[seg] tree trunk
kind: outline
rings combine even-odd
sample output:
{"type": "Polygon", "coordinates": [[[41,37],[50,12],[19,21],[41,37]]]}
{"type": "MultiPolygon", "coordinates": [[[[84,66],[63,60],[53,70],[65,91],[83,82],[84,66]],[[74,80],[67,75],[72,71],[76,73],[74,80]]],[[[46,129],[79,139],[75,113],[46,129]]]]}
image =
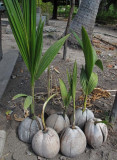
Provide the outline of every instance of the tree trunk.
{"type": "Polygon", "coordinates": [[[82,1],[83,0],[79,0],[79,7],[80,5],[82,1]]]}
{"type": "Polygon", "coordinates": [[[113,125],[117,120],[117,91],[116,94],[113,106],[111,112],[110,117],[110,121],[113,125]]]}
{"type": "MultiPolygon", "coordinates": [[[[99,5],[101,1],[102,0],[82,0],[82,1],[79,7],[78,11],[76,15],[71,23],[70,28],[71,29],[76,32],[79,37],[81,38],[81,29],[83,25],[87,31],[90,38],[91,40],[92,36],[92,35],[95,23],[96,16],[98,12],[99,5]]],[[[69,39],[69,41],[73,46],[73,44],[77,45],[78,44],[74,36],[72,34],[69,39]]]]}
{"type": "Polygon", "coordinates": [[[3,56],[2,47],[2,33],[1,20],[1,12],[0,14],[0,61],[1,61],[3,56]]]}
{"type": "Polygon", "coordinates": [[[54,0],[53,5],[54,6],[53,10],[53,14],[52,19],[57,19],[57,6],[58,8],[57,4],[57,0],[54,0]]]}
{"type": "MultiPolygon", "coordinates": [[[[65,32],[65,36],[68,34],[70,23],[72,19],[73,11],[74,13],[75,0],[71,0],[71,6],[69,15],[67,24],[65,32]]],[[[63,59],[66,60],[67,48],[67,39],[64,45],[63,55],[63,59]]]]}

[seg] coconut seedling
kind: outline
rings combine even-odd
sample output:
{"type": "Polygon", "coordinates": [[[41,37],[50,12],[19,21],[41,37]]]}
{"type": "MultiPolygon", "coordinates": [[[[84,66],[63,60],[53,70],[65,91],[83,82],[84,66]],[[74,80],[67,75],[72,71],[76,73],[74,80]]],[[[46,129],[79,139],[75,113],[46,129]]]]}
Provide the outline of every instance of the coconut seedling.
{"type": "Polygon", "coordinates": [[[42,117],[43,130],[39,130],[34,136],[32,140],[32,148],[35,153],[39,156],[46,158],[54,158],[58,153],[60,149],[60,142],[59,137],[57,133],[54,129],[47,127],[46,127],[45,123],[44,114],[45,108],[49,100],[55,96],[55,93],[54,95],[50,96],[46,101],[43,106],[42,114],[41,119],[42,117]]]}
{"type": "Polygon", "coordinates": [[[106,124],[100,119],[92,118],[94,119],[89,119],[85,125],[85,133],[87,140],[88,144],[94,148],[98,148],[106,141],[108,134],[108,130],[106,124]]]}
{"type": "MultiPolygon", "coordinates": [[[[35,115],[35,119],[34,119],[27,117],[21,122],[18,128],[18,135],[20,140],[27,143],[31,143],[32,139],[35,134],[36,133],[37,133],[39,129],[43,129],[41,118],[40,118],[36,116],[35,115]]],[[[29,95],[23,94],[17,94],[17,95],[13,97],[13,101],[14,100],[21,97],[25,98],[23,106],[24,112],[27,111],[27,110],[30,106],[32,103],[32,99],[33,97],[29,95]]]]}
{"type": "MultiPolygon", "coordinates": [[[[86,122],[87,121],[91,118],[94,118],[94,115],[92,111],[86,108],[87,102],[87,97],[93,90],[97,85],[98,83],[98,76],[97,74],[93,72],[94,66],[97,65],[102,71],[103,69],[102,61],[97,57],[96,52],[93,47],[91,43],[87,33],[84,27],[82,27],[82,42],[79,38],[75,32],[73,32],[73,33],[81,47],[83,51],[85,59],[85,66],[82,66],[81,72],[80,75],[80,81],[84,95],[84,107],[76,110],[76,119],[75,123],[82,129],[83,129],[86,122]]],[[[70,121],[71,119],[71,124],[73,121],[73,116],[72,114],[70,121]]]]}
{"type": "Polygon", "coordinates": [[[60,87],[61,95],[63,102],[63,112],[57,113],[55,113],[51,115],[47,118],[46,123],[47,126],[52,128],[56,130],[57,133],[60,133],[64,128],[69,126],[70,124],[69,119],[67,115],[67,110],[70,103],[72,99],[71,90],[72,90],[71,85],[72,75],[69,75],[69,72],[68,75],[69,89],[67,92],[67,88],[63,80],[61,79],[59,79],[60,87]]]}
{"type": "Polygon", "coordinates": [[[75,125],[75,107],[76,109],[75,102],[76,93],[77,79],[77,64],[75,61],[74,65],[72,77],[71,82],[72,93],[73,103],[73,109],[74,107],[73,114],[74,112],[73,117],[73,123],[71,127],[68,127],[64,129],[62,133],[60,138],[61,146],[61,150],[62,154],[68,157],[75,157],[80,154],[83,153],[86,147],[86,138],[83,132],[79,127],[75,125]]]}
{"type": "MultiPolygon", "coordinates": [[[[9,20],[11,27],[13,33],[18,46],[22,57],[27,67],[30,74],[31,94],[31,95],[26,98],[28,102],[31,102],[29,106],[30,110],[30,115],[29,117],[33,120],[36,118],[35,113],[35,107],[34,95],[35,81],[39,79],[39,78],[47,67],[48,67],[62,46],[69,35],[61,39],[56,42],[42,55],[43,41],[43,28],[44,24],[40,19],[40,21],[38,26],[36,30],[36,0],[23,0],[23,13],[21,10],[18,0],[4,0],[4,3],[7,10],[9,20]]],[[[30,135],[30,120],[32,125],[33,122],[31,120],[27,119],[24,123],[21,123],[20,129],[17,131],[22,130],[23,131],[17,133],[24,135],[23,136],[29,135],[27,133],[28,131],[30,135]],[[27,132],[24,127],[24,126],[28,126],[27,132]]],[[[33,130],[35,130],[34,128],[38,128],[34,124],[33,126],[33,130]]]]}

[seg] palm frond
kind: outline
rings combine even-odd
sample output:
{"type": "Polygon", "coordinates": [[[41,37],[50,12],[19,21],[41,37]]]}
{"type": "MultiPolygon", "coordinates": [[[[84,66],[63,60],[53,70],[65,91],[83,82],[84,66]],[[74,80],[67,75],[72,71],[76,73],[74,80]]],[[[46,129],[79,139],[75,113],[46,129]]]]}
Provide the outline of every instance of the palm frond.
{"type": "Polygon", "coordinates": [[[29,57],[29,53],[28,55],[29,48],[27,36],[26,31],[24,20],[22,14],[19,4],[17,1],[18,0],[4,0],[4,3],[6,7],[8,14],[9,21],[14,35],[16,41],[19,48],[21,54],[26,65],[29,70],[30,70],[29,57]]]}

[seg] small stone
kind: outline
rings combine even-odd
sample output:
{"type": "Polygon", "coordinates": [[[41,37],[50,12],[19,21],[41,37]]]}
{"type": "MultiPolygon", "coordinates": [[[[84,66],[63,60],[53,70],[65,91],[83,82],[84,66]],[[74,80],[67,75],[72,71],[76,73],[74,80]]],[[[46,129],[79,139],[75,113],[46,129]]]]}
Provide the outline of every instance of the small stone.
{"type": "Polygon", "coordinates": [[[115,64],[114,69],[117,69],[117,65],[116,66],[115,64]]]}
{"type": "Polygon", "coordinates": [[[107,107],[109,106],[105,103],[104,102],[104,107],[108,108],[107,107]]]}
{"type": "Polygon", "coordinates": [[[10,26],[9,24],[6,28],[6,34],[12,34],[12,31],[10,26]]]}
{"type": "Polygon", "coordinates": [[[58,159],[62,160],[66,160],[67,158],[64,156],[62,156],[58,159]]]}
{"type": "Polygon", "coordinates": [[[43,159],[39,156],[38,155],[37,160],[41,160],[43,159]]]}
{"type": "Polygon", "coordinates": [[[31,156],[32,154],[28,149],[26,152],[27,155],[31,156]]]}
{"type": "Polygon", "coordinates": [[[11,78],[11,79],[15,79],[17,76],[16,75],[12,75],[11,78]]]}
{"type": "Polygon", "coordinates": [[[109,58],[110,57],[114,56],[112,54],[108,54],[109,58]]]}

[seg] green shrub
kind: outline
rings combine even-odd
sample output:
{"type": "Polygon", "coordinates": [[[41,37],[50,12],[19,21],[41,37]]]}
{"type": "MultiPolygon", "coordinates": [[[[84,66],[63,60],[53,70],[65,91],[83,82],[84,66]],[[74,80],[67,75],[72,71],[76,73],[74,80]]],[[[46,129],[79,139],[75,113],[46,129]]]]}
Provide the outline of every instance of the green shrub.
{"type": "MultiPolygon", "coordinates": [[[[59,6],[57,11],[58,15],[59,16],[66,17],[66,19],[69,15],[70,9],[70,5],[65,5],[67,6],[59,6]]],[[[74,10],[73,16],[76,15],[77,11],[78,11],[78,7],[75,7],[74,10]]]]}
{"type": "Polygon", "coordinates": [[[117,9],[114,9],[116,8],[112,5],[110,6],[108,11],[103,9],[99,11],[96,19],[98,22],[102,22],[103,24],[103,22],[108,23],[116,23],[117,21],[117,9]]]}
{"type": "Polygon", "coordinates": [[[52,15],[53,10],[53,6],[51,2],[47,2],[45,3],[41,1],[43,0],[37,0],[37,6],[41,8],[41,10],[42,14],[47,13],[50,15],[52,15]]]}

